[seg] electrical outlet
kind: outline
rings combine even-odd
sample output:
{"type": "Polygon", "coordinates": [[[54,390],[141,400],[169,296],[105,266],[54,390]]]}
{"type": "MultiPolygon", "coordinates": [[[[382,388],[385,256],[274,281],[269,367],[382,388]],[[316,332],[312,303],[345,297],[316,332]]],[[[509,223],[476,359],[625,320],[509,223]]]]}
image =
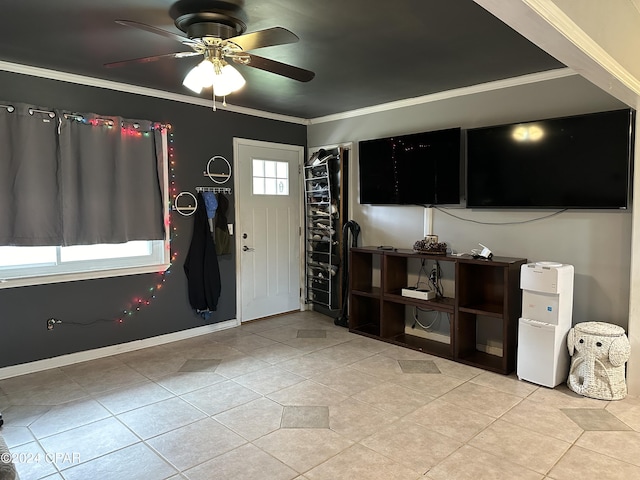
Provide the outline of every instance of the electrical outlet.
{"type": "Polygon", "coordinates": [[[62,323],[61,321],[54,318],[50,318],[47,320],[46,327],[47,325],[47,330],[53,330],[55,325],[55,324],[59,324],[62,323]]]}

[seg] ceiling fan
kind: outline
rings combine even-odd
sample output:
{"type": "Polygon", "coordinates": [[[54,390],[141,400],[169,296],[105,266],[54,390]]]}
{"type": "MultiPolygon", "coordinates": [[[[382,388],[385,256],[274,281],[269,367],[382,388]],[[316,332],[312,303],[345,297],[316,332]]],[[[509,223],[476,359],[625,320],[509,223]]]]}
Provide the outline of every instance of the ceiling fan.
{"type": "Polygon", "coordinates": [[[314,72],[249,53],[246,51],[272,46],[294,43],[300,40],[293,32],[281,27],[274,27],[246,34],[246,16],[242,8],[243,0],[180,0],[172,5],[169,12],[177,28],[184,32],[186,36],[177,34],[136,21],[116,20],[118,24],[139,29],[175,40],[193,50],[115,62],[104,64],[108,68],[124,66],[135,63],[146,63],[168,58],[184,58],[202,55],[204,59],[188,72],[182,84],[199,95],[204,88],[212,87],[213,96],[223,97],[243,87],[246,82],[241,74],[228,61],[266,71],[302,82],[308,82],[314,78],[314,72]]]}

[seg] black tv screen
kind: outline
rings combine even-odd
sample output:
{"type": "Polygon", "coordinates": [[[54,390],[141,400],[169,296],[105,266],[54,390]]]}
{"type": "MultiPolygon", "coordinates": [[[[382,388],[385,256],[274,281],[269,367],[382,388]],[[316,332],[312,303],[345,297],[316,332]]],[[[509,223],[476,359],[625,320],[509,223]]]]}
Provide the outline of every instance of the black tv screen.
{"type": "Polygon", "coordinates": [[[443,130],[364,141],[359,142],[359,159],[360,203],[385,205],[402,204],[430,205],[437,204],[460,204],[461,128],[443,130]]]}
{"type": "Polygon", "coordinates": [[[634,112],[627,109],[607,112],[467,130],[466,206],[472,208],[551,208],[628,209],[632,165],[634,112]]]}

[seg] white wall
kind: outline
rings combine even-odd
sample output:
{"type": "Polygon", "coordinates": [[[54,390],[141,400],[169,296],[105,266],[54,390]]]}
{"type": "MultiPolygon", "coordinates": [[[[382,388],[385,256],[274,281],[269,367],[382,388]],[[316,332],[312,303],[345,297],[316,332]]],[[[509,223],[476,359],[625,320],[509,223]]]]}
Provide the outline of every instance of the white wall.
{"type": "Polygon", "coordinates": [[[636,0],[610,0],[605,2],[601,0],[554,0],[553,3],[574,22],[592,39],[636,78],[640,78],[640,58],[637,53],[640,48],[640,2],[636,0]]]}
{"type": "MultiPolygon", "coordinates": [[[[631,238],[631,213],[621,211],[590,211],[572,210],[547,219],[519,225],[483,225],[459,220],[435,209],[433,220],[433,232],[457,251],[468,251],[480,242],[490,247],[496,255],[522,257],[534,261],[549,260],[572,264],[575,268],[574,321],[607,321],[627,327],[629,308],[629,289],[631,238]]],[[[467,95],[462,95],[423,104],[350,118],[312,123],[308,129],[308,145],[313,146],[327,145],[353,141],[355,146],[360,140],[460,126],[466,128],[625,108],[626,106],[579,76],[575,75],[556,79],[467,95]]],[[[393,245],[400,248],[408,248],[424,234],[423,207],[358,205],[358,164],[356,147],[351,164],[350,209],[352,216],[362,227],[361,245],[393,245]]],[[[505,210],[484,211],[459,208],[446,210],[454,215],[481,222],[518,222],[548,215],[554,211],[530,211],[505,210]]],[[[576,172],[577,182],[581,172],[576,172]]]]}

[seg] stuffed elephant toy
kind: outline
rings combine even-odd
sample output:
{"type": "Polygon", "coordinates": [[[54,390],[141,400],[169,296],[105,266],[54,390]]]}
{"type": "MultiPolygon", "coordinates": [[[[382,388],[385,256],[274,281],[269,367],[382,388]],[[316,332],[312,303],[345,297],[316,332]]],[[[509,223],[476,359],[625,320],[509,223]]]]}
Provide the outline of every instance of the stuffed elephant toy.
{"type": "Polygon", "coordinates": [[[624,398],[627,393],[625,378],[625,364],[630,355],[630,343],[622,328],[616,325],[599,322],[586,322],[577,324],[569,332],[567,338],[567,346],[572,359],[567,383],[570,389],[579,394],[593,398],[608,400],[615,400],[624,398]]]}

